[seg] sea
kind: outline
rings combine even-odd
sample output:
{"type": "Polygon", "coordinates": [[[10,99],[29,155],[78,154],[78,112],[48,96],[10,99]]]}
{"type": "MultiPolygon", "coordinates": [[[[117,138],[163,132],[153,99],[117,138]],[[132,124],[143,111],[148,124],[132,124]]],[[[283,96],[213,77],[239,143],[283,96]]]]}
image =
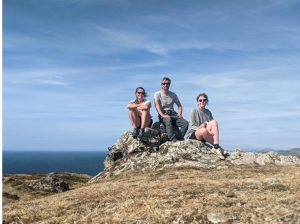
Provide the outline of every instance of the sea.
{"type": "Polygon", "coordinates": [[[97,175],[100,172],[104,169],[103,163],[107,155],[107,151],[67,151],[59,151],[61,152],[53,151],[2,151],[3,169],[3,174],[14,174],[37,173],[64,172],[68,172],[86,174],[93,176],[97,175]]]}

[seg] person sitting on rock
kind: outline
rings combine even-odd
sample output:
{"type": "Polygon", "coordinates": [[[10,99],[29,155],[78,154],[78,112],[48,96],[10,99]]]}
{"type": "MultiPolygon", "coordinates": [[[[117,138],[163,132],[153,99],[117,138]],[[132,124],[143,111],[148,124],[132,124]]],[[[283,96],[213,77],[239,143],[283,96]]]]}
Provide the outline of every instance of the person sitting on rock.
{"type": "Polygon", "coordinates": [[[221,156],[224,156],[224,151],[219,145],[219,130],[217,121],[213,118],[212,114],[207,108],[206,110],[206,106],[208,103],[208,98],[207,94],[203,93],[200,93],[196,98],[197,104],[198,102],[198,107],[193,109],[190,114],[189,127],[187,133],[186,131],[185,139],[194,139],[208,142],[214,146],[211,150],[214,154],[221,156]]]}
{"type": "Polygon", "coordinates": [[[137,87],[135,91],[135,93],[136,99],[129,102],[127,106],[130,120],[133,128],[132,136],[135,140],[137,138],[140,140],[143,136],[145,129],[145,127],[149,127],[152,125],[152,121],[150,113],[151,103],[149,100],[145,100],[147,95],[144,88],[142,87],[137,87]]]}
{"type": "Polygon", "coordinates": [[[167,77],[163,77],[161,80],[161,90],[156,92],[154,95],[155,107],[158,113],[159,121],[163,123],[165,125],[169,140],[174,141],[178,140],[179,139],[183,139],[188,127],[188,123],[182,116],[183,109],[178,97],[174,92],[169,91],[169,90],[171,83],[171,79],[167,77]],[[181,136],[177,136],[175,129],[178,129],[179,127],[181,128],[180,133],[181,131],[181,136]],[[178,112],[175,112],[174,107],[174,103],[176,104],[178,108],[178,112]]]}

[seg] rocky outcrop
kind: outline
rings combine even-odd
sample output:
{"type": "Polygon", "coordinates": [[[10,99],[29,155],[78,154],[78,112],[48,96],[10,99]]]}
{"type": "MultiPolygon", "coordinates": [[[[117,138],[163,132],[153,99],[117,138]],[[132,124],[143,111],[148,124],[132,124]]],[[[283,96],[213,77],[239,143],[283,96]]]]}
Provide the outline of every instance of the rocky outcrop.
{"type": "Polygon", "coordinates": [[[69,190],[69,184],[62,179],[53,175],[49,174],[49,175],[45,177],[40,180],[29,185],[32,189],[38,190],[42,190],[52,192],[57,192],[55,193],[67,191],[69,190]]]}
{"type": "Polygon", "coordinates": [[[238,151],[237,149],[237,151],[230,153],[230,155],[228,159],[232,164],[237,165],[250,165],[254,164],[261,165],[271,164],[278,165],[286,166],[291,165],[300,165],[300,159],[295,156],[285,156],[275,152],[260,153],[250,152],[246,152],[238,151]]]}
{"type": "Polygon", "coordinates": [[[167,137],[162,128],[158,124],[146,129],[144,138],[140,141],[132,138],[130,131],[125,132],[118,140],[115,144],[109,147],[109,151],[104,163],[104,170],[96,176],[92,178],[91,182],[93,182],[104,177],[117,175],[128,171],[152,169],[163,169],[167,167],[185,167],[211,169],[225,169],[232,166],[245,165],[258,165],[262,166],[268,164],[283,165],[281,166],[292,165],[300,165],[300,159],[294,156],[284,156],[274,152],[263,153],[243,152],[238,150],[229,153],[225,160],[210,152],[210,146],[200,141],[194,140],[188,140],[172,142],[167,140],[167,137]]]}

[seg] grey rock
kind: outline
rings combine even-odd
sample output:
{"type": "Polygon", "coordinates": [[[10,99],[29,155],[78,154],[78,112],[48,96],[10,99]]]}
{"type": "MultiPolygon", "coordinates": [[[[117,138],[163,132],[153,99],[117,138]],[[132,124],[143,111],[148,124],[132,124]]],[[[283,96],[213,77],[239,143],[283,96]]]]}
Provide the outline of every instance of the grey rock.
{"type": "Polygon", "coordinates": [[[300,159],[294,156],[284,156],[274,152],[263,153],[245,152],[238,150],[230,153],[225,160],[221,159],[217,156],[211,153],[209,145],[197,140],[188,140],[172,142],[173,141],[166,141],[165,131],[163,126],[158,123],[154,123],[152,128],[146,128],[144,136],[141,140],[133,139],[130,131],[125,132],[118,140],[118,141],[109,148],[108,154],[104,162],[104,170],[96,176],[92,178],[90,182],[94,182],[101,178],[118,175],[122,173],[137,170],[145,171],[146,169],[159,170],[171,167],[179,167],[209,169],[227,169],[233,166],[246,165],[254,165],[263,166],[269,164],[284,166],[289,165],[300,165],[300,159]]]}
{"type": "Polygon", "coordinates": [[[230,218],[225,215],[225,214],[217,212],[218,213],[208,213],[207,215],[207,219],[211,222],[215,224],[220,223],[225,223],[229,222],[230,218]]]}
{"type": "Polygon", "coordinates": [[[227,197],[231,198],[235,198],[236,196],[236,195],[233,191],[229,191],[224,195],[227,197]]]}
{"type": "Polygon", "coordinates": [[[300,165],[300,159],[294,156],[287,156],[281,155],[275,152],[259,153],[252,152],[248,152],[234,151],[236,152],[231,152],[229,157],[226,159],[229,160],[232,164],[239,165],[246,165],[255,164],[263,166],[263,165],[272,164],[284,166],[293,165],[300,165]]]}
{"type": "Polygon", "coordinates": [[[53,192],[61,192],[68,191],[69,189],[69,184],[62,179],[54,176],[51,174],[48,175],[40,180],[29,185],[32,188],[36,190],[41,190],[53,192]]]}

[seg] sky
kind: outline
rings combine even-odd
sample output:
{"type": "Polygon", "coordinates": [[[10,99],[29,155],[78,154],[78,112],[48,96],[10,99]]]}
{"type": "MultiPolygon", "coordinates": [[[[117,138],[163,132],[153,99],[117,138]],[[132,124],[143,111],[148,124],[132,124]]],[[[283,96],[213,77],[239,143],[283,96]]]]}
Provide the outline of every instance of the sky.
{"type": "Polygon", "coordinates": [[[148,98],[152,103],[151,113],[155,122],[158,116],[153,103],[153,94],[160,89],[160,77],[169,76],[172,80],[170,90],[177,94],[183,106],[184,116],[188,121],[190,111],[197,106],[195,97],[202,92],[207,93],[209,100],[208,108],[219,123],[220,133],[220,145],[227,150],[241,149],[246,150],[272,149],[283,150],[300,147],[300,2],[296,0],[254,0],[250,1],[230,0],[226,1],[218,0],[163,0],[3,0],[3,150],[72,151],[105,151],[126,131],[131,129],[127,111],[127,103],[135,97],[134,92],[136,87],[143,86],[148,93],[148,98]]]}

